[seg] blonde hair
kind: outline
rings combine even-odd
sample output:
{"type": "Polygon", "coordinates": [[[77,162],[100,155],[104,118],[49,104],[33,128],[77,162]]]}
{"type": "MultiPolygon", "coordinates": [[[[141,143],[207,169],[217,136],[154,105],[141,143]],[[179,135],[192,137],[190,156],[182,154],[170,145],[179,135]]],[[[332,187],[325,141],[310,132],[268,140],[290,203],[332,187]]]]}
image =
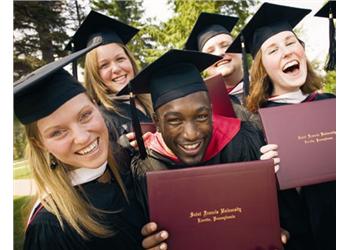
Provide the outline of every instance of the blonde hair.
{"type": "MultiPolygon", "coordinates": [[[[104,211],[96,208],[86,201],[72,185],[68,174],[71,169],[63,163],[58,161],[58,166],[54,169],[50,169],[50,157],[48,152],[40,146],[41,137],[37,125],[37,121],[30,124],[25,125],[25,129],[27,138],[26,153],[33,178],[37,188],[36,199],[40,200],[42,205],[50,212],[56,216],[63,230],[63,221],[67,222],[75,231],[85,239],[92,235],[103,238],[112,236],[115,232],[95,220],[95,217],[100,218],[111,211],[104,211]]],[[[111,150],[108,151],[108,165],[127,200],[127,195],[117,168],[117,165],[113,157],[111,150]]]]}
{"type": "MultiPolygon", "coordinates": [[[[263,103],[266,102],[271,95],[273,91],[273,84],[264,67],[262,61],[262,53],[260,49],[257,53],[254,59],[250,72],[250,93],[247,99],[247,109],[251,112],[257,112],[263,103]]],[[[322,85],[322,79],[316,72],[313,68],[310,62],[307,59],[307,75],[305,83],[300,87],[301,91],[305,94],[309,94],[317,90],[321,89],[322,85]]]]}
{"type": "MultiPolygon", "coordinates": [[[[87,90],[87,93],[100,105],[104,106],[107,110],[112,111],[119,113],[121,111],[113,104],[113,100],[110,99],[109,95],[113,94],[110,89],[107,88],[99,74],[98,62],[97,57],[97,49],[93,49],[93,50],[86,54],[85,61],[85,65],[84,84],[87,90]]],[[[140,94],[135,96],[137,100],[142,104],[146,111],[149,116],[151,116],[153,112],[152,106],[151,99],[149,94],[140,94]]],[[[135,76],[138,72],[138,67],[135,59],[131,52],[127,48],[124,44],[117,43],[124,51],[131,62],[135,76]]]]}

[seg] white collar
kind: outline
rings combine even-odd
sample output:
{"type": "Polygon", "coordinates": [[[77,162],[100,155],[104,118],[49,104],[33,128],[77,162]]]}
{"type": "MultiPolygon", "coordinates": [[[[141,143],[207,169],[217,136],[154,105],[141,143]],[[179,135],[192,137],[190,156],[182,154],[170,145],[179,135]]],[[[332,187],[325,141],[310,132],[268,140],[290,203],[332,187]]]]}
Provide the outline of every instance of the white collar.
{"type": "Polygon", "coordinates": [[[98,178],[99,177],[105,172],[107,164],[107,161],[106,161],[99,167],[94,169],[88,168],[80,168],[73,170],[69,173],[69,176],[71,180],[72,186],[74,186],[86,183],[98,178]]]}
{"type": "Polygon", "coordinates": [[[295,104],[300,103],[305,100],[308,96],[308,94],[303,94],[301,90],[300,89],[294,92],[291,92],[284,94],[272,97],[271,97],[267,100],[279,103],[284,103],[295,104]]]}
{"type": "Polygon", "coordinates": [[[235,95],[243,93],[243,81],[242,81],[236,85],[229,93],[229,95],[235,95]]]}

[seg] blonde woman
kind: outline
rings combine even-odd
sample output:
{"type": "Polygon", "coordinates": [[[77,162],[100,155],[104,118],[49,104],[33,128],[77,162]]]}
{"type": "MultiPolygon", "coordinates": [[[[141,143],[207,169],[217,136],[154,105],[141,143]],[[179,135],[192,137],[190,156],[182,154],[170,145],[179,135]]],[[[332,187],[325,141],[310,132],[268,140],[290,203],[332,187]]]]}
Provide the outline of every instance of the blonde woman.
{"type": "MultiPolygon", "coordinates": [[[[119,173],[121,151],[112,153],[109,142],[108,131],[102,116],[97,107],[86,93],[85,88],[69,74],[62,67],[91,48],[87,48],[46,66],[32,73],[27,77],[15,83],[14,92],[15,113],[18,118],[25,126],[27,141],[27,155],[37,189],[38,201],[31,214],[26,228],[24,249],[142,249],[141,227],[145,223],[145,219],[136,202],[129,184],[125,182],[119,173]]],[[[144,249],[157,244],[157,234],[145,238],[144,249]]],[[[142,233],[147,234],[145,228],[142,233]]],[[[151,226],[147,224],[146,229],[151,226]]]]}
{"type": "MultiPolygon", "coordinates": [[[[119,135],[131,131],[131,118],[128,91],[121,92],[127,85],[130,80],[133,79],[138,70],[136,62],[132,54],[126,46],[129,41],[138,31],[138,30],[117,20],[111,18],[94,11],[91,11],[73,37],[68,48],[73,49],[73,44],[75,50],[84,48],[92,42],[98,40],[102,41],[102,45],[93,50],[86,55],[84,80],[87,91],[99,105],[104,115],[108,128],[112,128],[117,130],[119,135]]],[[[136,101],[137,113],[138,117],[141,122],[151,122],[152,107],[149,95],[136,95],[136,101]]]]}
{"type": "MultiPolygon", "coordinates": [[[[255,112],[261,107],[271,107],[285,105],[291,105],[303,102],[315,101],[330,98],[336,98],[333,94],[317,92],[321,87],[322,80],[317,75],[308,61],[305,52],[304,44],[298,38],[293,31],[293,27],[305,16],[310,12],[310,10],[279,5],[264,3],[240,34],[244,36],[247,51],[253,55],[254,61],[251,68],[251,79],[250,94],[247,100],[247,106],[250,111],[255,112]]],[[[286,250],[293,249],[313,249],[317,250],[326,249],[335,249],[335,203],[335,181],[315,185],[305,186],[295,189],[279,191],[279,203],[281,226],[290,232],[290,239],[285,247],[286,250]]],[[[236,41],[228,50],[235,51],[240,47],[240,41],[236,41]]]]}

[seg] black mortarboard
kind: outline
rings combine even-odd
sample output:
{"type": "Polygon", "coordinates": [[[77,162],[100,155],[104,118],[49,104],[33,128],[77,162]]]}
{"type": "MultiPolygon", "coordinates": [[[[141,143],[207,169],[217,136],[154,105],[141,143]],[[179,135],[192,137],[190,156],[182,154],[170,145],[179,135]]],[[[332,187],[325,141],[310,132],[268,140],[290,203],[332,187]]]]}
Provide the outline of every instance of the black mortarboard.
{"type": "Polygon", "coordinates": [[[293,31],[293,28],[312,10],[268,3],[263,3],[262,5],[246,25],[231,45],[226,52],[231,52],[238,53],[242,52],[241,41],[241,36],[243,36],[245,43],[245,49],[247,53],[251,53],[254,57],[262,45],[267,39],[276,34],[283,31],[293,31]]]}
{"type": "Polygon", "coordinates": [[[192,50],[201,51],[205,43],[211,38],[219,34],[227,34],[232,35],[230,33],[238,20],[238,18],[234,16],[229,16],[211,13],[202,12],[199,16],[185,44],[184,48],[188,50],[192,50]]]}
{"type": "Polygon", "coordinates": [[[329,50],[328,61],[327,61],[325,69],[328,70],[335,70],[336,66],[336,42],[335,35],[336,37],[335,27],[333,19],[336,19],[336,1],[328,1],[315,15],[315,16],[320,17],[324,17],[329,19],[329,50]]]}
{"type": "Polygon", "coordinates": [[[137,94],[146,93],[150,93],[152,98],[153,108],[156,109],[162,105],[170,101],[187,95],[191,93],[203,90],[207,90],[204,82],[201,76],[200,72],[222,58],[222,57],[212,55],[195,51],[177,50],[174,49],[169,51],[145,68],[133,79],[130,82],[132,92],[137,94]]]}
{"type": "Polygon", "coordinates": [[[102,40],[102,44],[106,44],[114,42],[125,44],[127,44],[130,40],[139,30],[122,22],[99,13],[95,11],[91,11],[85,19],[72,38],[67,45],[66,49],[75,51],[80,50],[86,47],[94,40],[102,40]]]}
{"type": "Polygon", "coordinates": [[[101,43],[96,43],[84,49],[71,54],[58,60],[52,62],[40,68],[14,83],[14,107],[15,113],[19,120],[24,124],[28,124],[47,116],[53,112],[66,102],[75,96],[85,91],[85,88],[62,67],[99,45],[101,43]]]}

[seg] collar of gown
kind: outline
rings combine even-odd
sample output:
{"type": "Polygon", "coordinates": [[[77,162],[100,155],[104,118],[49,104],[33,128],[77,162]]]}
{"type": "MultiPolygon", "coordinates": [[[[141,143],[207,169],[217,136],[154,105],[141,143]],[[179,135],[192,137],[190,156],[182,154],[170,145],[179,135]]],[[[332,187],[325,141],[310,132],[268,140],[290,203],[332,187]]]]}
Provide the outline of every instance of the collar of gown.
{"type": "Polygon", "coordinates": [[[271,97],[267,100],[270,101],[271,101],[279,103],[284,103],[295,104],[300,103],[305,100],[308,96],[308,94],[303,94],[301,90],[300,89],[297,91],[288,93],[276,96],[271,97]]]}

